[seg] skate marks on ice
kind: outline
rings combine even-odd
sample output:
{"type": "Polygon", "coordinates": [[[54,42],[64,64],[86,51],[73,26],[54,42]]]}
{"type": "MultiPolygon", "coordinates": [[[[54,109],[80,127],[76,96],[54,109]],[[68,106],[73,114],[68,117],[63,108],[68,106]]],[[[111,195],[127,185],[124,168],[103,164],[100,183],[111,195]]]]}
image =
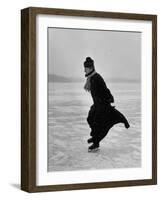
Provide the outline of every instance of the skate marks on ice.
{"type": "Polygon", "coordinates": [[[84,95],[84,91],[76,87],[76,90],[66,84],[62,90],[62,84],[59,90],[59,86],[51,90],[49,97],[48,124],[48,171],[61,171],[84,170],[100,169],[123,168],[128,168],[141,167],[141,129],[140,94],[138,90],[136,90],[134,86],[130,85],[129,90],[125,93],[123,84],[120,88],[120,84],[113,88],[115,99],[117,100],[116,105],[127,117],[130,124],[130,128],[126,129],[123,124],[118,124],[111,128],[108,135],[106,137],[100,144],[99,151],[89,153],[88,148],[91,144],[87,144],[87,140],[90,136],[89,135],[90,130],[86,121],[87,114],[91,103],[91,99],[89,99],[84,95]]]}
{"type": "MultiPolygon", "coordinates": [[[[101,144],[98,151],[88,153],[88,144],[86,143],[87,137],[85,134],[82,138],[83,133],[87,133],[88,129],[82,129],[82,135],[79,135],[80,131],[75,131],[76,136],[75,137],[71,135],[70,131],[66,131],[66,136],[58,135],[60,136],[50,136],[50,141],[54,142],[49,146],[51,146],[49,154],[50,155],[49,160],[49,166],[48,171],[63,171],[97,169],[123,168],[141,167],[140,148],[139,149],[140,141],[138,137],[137,145],[132,142],[131,135],[129,138],[128,131],[123,126],[124,132],[120,134],[120,129],[121,123],[112,128],[111,131],[101,144]]],[[[136,137],[135,133],[133,136],[136,137]]]]}
{"type": "MultiPolygon", "coordinates": [[[[65,133],[65,136],[61,135],[53,136],[51,133],[49,141],[54,141],[50,144],[49,161],[49,166],[48,171],[68,171],[75,170],[100,169],[121,168],[140,167],[141,165],[140,150],[139,145],[140,147],[140,140],[138,137],[137,141],[133,142],[131,137],[128,132],[123,126],[124,131],[122,134],[120,130],[121,123],[111,129],[111,131],[101,144],[100,150],[93,153],[88,153],[88,144],[86,143],[87,137],[85,134],[82,138],[83,133],[87,133],[88,129],[82,129],[82,135],[80,135],[79,129],[74,131],[76,136],[72,135],[71,136],[71,132],[64,129],[65,133]],[[139,143],[136,146],[136,142],[139,143]]],[[[137,137],[134,133],[132,137],[137,137]]]]}

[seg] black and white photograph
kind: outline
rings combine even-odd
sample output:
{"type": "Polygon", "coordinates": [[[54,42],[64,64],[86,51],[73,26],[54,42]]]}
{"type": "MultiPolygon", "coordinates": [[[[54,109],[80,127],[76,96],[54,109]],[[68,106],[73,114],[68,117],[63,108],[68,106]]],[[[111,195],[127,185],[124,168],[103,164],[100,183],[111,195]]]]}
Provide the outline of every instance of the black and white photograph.
{"type": "Polygon", "coordinates": [[[70,28],[48,27],[47,33],[48,77],[48,93],[47,97],[48,105],[47,113],[48,119],[48,143],[47,147],[48,159],[47,167],[49,172],[85,170],[114,169],[140,168],[142,160],[141,153],[142,146],[141,117],[141,44],[142,36],[141,32],[137,31],[102,30],[70,28]]]}

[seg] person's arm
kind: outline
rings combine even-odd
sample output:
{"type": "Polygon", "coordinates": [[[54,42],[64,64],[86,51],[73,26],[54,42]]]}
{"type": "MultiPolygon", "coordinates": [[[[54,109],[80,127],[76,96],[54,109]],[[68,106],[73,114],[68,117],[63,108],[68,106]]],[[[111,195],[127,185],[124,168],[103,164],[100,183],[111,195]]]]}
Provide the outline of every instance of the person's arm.
{"type": "Polygon", "coordinates": [[[95,103],[101,103],[102,101],[101,100],[102,96],[100,92],[100,88],[101,86],[100,81],[98,76],[96,77],[94,77],[91,82],[91,90],[92,96],[94,99],[95,103]]]}
{"type": "Polygon", "coordinates": [[[112,96],[110,91],[107,87],[105,82],[101,76],[96,77],[93,81],[93,85],[92,85],[94,92],[96,98],[98,102],[102,103],[102,102],[106,103],[104,102],[113,103],[114,101],[113,96],[112,96]]]}

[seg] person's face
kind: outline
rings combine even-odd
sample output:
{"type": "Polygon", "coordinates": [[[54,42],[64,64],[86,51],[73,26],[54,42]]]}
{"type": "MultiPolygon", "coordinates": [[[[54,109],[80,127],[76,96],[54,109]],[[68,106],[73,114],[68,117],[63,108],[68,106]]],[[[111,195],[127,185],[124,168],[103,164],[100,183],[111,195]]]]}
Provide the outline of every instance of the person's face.
{"type": "Polygon", "coordinates": [[[86,67],[84,67],[84,71],[86,75],[87,74],[91,72],[92,70],[92,68],[86,67]]]}

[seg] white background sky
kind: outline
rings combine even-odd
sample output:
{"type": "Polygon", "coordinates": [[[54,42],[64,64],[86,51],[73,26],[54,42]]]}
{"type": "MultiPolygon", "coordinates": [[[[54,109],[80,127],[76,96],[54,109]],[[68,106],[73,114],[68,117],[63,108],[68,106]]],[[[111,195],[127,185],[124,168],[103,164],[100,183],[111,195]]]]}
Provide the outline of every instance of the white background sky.
{"type": "Polygon", "coordinates": [[[54,74],[71,77],[78,77],[80,78],[84,76],[84,71],[83,63],[86,57],[89,56],[93,58],[95,62],[95,66],[96,70],[100,73],[106,78],[115,78],[136,79],[140,79],[141,74],[141,33],[135,32],[106,31],[90,30],[73,29],[53,28],[48,28],[48,38],[49,44],[48,48],[49,54],[49,73],[54,74]]]}

